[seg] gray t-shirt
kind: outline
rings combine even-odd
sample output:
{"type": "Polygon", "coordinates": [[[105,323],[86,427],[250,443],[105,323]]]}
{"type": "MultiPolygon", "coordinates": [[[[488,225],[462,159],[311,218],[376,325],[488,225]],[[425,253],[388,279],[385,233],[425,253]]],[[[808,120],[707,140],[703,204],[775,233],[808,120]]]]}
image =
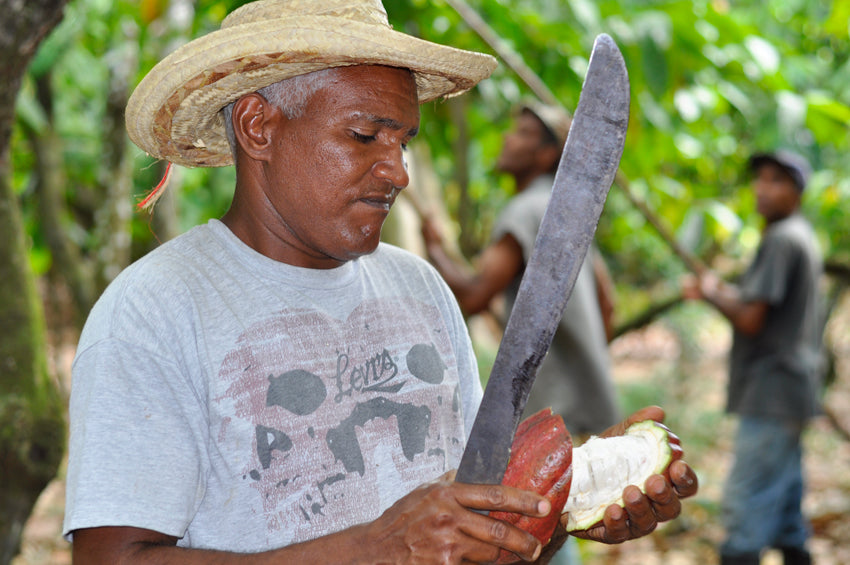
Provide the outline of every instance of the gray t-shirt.
{"type": "Polygon", "coordinates": [[[166,243],[124,271],[97,302],[82,333],[73,368],[70,452],[64,532],[95,526],[134,526],[177,536],[181,546],[254,553],[307,540],[374,519],[405,493],[457,466],[482,393],[468,332],[452,293],[428,263],[398,248],[383,244],[374,253],[331,270],[304,269],[274,261],[250,249],[217,220],[166,243]]]}
{"type": "MultiPolygon", "coordinates": [[[[596,251],[592,248],[588,253],[548,353],[537,375],[525,409],[526,416],[549,406],[562,417],[571,433],[598,433],[617,422],[620,417],[614,385],[610,370],[610,360],[604,325],[599,306],[591,256],[596,251]]],[[[513,235],[522,248],[525,262],[530,258],[541,222],[550,197],[554,178],[548,174],[534,180],[531,185],[511,199],[499,216],[492,234],[492,240],[497,241],[507,234],[513,235]]],[[[512,308],[521,280],[519,275],[506,290],[507,307],[512,308]]]]}
{"type": "Polygon", "coordinates": [[[763,330],[752,338],[735,331],[730,359],[730,380],[728,394],[728,411],[751,416],[771,417],[801,422],[817,413],[819,403],[818,394],[822,370],[822,306],[819,291],[819,283],[822,272],[822,260],[811,225],[798,213],[772,224],[765,231],[755,259],[739,282],[743,300],[748,301],[765,301],[769,306],[763,330]]]}

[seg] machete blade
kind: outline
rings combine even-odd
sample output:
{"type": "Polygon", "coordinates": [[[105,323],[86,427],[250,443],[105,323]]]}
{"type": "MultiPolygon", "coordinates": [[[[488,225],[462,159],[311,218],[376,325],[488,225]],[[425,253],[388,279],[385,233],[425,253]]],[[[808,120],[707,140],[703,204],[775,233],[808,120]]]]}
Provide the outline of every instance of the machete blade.
{"type": "Polygon", "coordinates": [[[551,195],[513,307],[466,447],[456,475],[456,481],[475,484],[500,484],[509,461],[511,444],[538,369],[548,350],[592,240],[609,190],[613,182],[622,155],[628,123],[630,97],[627,71],[620,50],[607,34],[597,36],[590,58],[588,70],[557,171],[551,195]]]}

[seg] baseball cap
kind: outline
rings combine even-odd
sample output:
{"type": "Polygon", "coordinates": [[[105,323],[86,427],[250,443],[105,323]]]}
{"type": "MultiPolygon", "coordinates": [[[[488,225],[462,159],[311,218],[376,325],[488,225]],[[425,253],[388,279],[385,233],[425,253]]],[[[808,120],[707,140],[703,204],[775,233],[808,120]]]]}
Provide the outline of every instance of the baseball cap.
{"type": "Polygon", "coordinates": [[[797,188],[801,193],[805,188],[811,174],[811,167],[807,159],[800,155],[792,151],[781,149],[772,152],[768,152],[758,153],[752,156],[749,161],[749,167],[750,171],[755,171],[761,166],[766,163],[772,163],[777,165],[787,172],[794,182],[797,188]]]}

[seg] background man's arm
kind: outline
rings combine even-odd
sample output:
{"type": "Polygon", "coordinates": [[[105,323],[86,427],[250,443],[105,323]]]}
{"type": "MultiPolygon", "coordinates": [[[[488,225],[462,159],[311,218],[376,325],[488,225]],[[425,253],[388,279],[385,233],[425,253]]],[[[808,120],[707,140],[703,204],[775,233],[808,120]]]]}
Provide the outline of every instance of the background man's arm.
{"type": "Polygon", "coordinates": [[[702,299],[713,305],[722,315],[728,319],[735,329],[743,334],[750,336],[756,335],[762,331],[769,307],[769,303],[762,301],[743,301],[740,291],[735,285],[723,282],[715,273],[707,272],[698,278],[688,276],[682,285],[684,298],[693,299],[702,299]]]}
{"type": "Polygon", "coordinates": [[[608,342],[613,339],[615,330],[614,323],[615,295],[614,284],[607,266],[602,256],[598,253],[594,253],[592,259],[593,268],[598,302],[608,342]]]}
{"type": "Polygon", "coordinates": [[[522,271],[524,263],[522,249],[514,237],[508,234],[486,248],[476,261],[473,272],[459,264],[446,252],[442,243],[442,238],[432,223],[427,220],[423,222],[422,232],[429,258],[455,295],[463,312],[468,315],[476,314],[487,309],[494,297],[503,292],[514,279],[522,271]]]}

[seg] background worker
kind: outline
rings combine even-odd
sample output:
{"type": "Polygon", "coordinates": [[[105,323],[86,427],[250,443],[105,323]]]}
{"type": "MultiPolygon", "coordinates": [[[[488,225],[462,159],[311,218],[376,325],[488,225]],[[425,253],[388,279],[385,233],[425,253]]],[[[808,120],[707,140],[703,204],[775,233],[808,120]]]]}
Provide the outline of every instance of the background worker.
{"type": "Polygon", "coordinates": [[[730,360],[727,411],[740,417],[734,451],[735,458],[723,495],[723,517],[727,535],[720,549],[722,565],[758,565],[762,551],[772,547],[782,550],[785,565],[807,565],[812,562],[806,544],[810,532],[801,510],[804,489],[801,434],[807,421],[818,413],[822,360],[822,304],[818,286],[822,272],[822,259],[812,227],[800,212],[801,198],[809,176],[809,164],[799,155],[785,151],[753,155],[749,162],[758,211],[766,222],[755,258],[736,285],[723,282],[712,272],[685,279],[683,288],[686,298],[705,300],[729,320],[734,331],[730,360]]]}
{"type": "MultiPolygon", "coordinates": [[[[513,127],[506,135],[495,169],[514,178],[516,193],[498,216],[489,244],[476,260],[473,273],[446,254],[441,236],[433,222],[425,220],[422,231],[428,256],[454,293],[466,315],[476,314],[490,307],[496,297],[504,293],[509,311],[513,304],[545,210],[569,127],[569,118],[561,108],[536,103],[523,105],[515,119],[513,127]]],[[[539,371],[526,406],[525,416],[549,407],[562,416],[569,431],[577,436],[599,433],[620,419],[607,344],[612,332],[614,292],[604,261],[594,246],[590,248],[547,356],[539,371]]]]}

